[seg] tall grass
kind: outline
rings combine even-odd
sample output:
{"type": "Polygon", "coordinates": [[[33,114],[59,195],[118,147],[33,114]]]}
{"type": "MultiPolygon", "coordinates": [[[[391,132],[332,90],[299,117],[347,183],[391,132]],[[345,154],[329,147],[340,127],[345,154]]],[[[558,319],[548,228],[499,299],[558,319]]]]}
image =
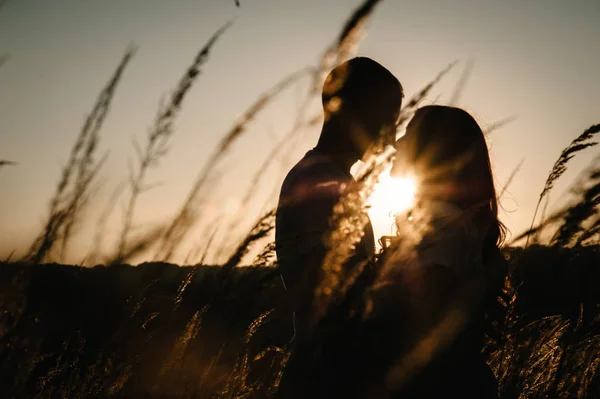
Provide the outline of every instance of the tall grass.
{"type": "Polygon", "coordinates": [[[399,118],[397,122],[397,127],[399,127],[406,123],[415,113],[419,105],[427,96],[431,91],[442,79],[448,73],[452,70],[457,63],[458,62],[454,61],[446,66],[443,70],[439,72],[437,76],[431,81],[427,84],[404,104],[401,110],[399,118]]]}
{"type": "Polygon", "coordinates": [[[596,162],[589,171],[587,177],[585,186],[578,192],[579,200],[573,205],[569,207],[552,240],[552,244],[558,246],[581,245],[598,234],[598,224],[600,212],[600,162],[596,162]]]}
{"type": "Polygon", "coordinates": [[[17,165],[17,162],[5,160],[0,160],[0,167],[6,166],[10,166],[17,165]]]}
{"type": "Polygon", "coordinates": [[[226,134],[207,161],[204,167],[197,177],[185,201],[176,215],[170,223],[160,241],[157,257],[168,261],[172,256],[198,218],[195,212],[204,198],[203,195],[216,167],[233,145],[243,134],[247,126],[266,106],[288,87],[306,74],[310,70],[302,69],[285,77],[264,93],[253,103],[226,134]]]}
{"type": "MultiPolygon", "coordinates": [[[[242,202],[246,204],[254,195],[259,182],[268,168],[286,148],[290,148],[294,138],[302,128],[314,121],[315,117],[307,117],[307,113],[319,90],[325,73],[336,64],[349,57],[355,49],[365,28],[365,24],[377,5],[380,1],[367,0],[357,7],[345,23],[335,42],[327,48],[316,66],[302,69],[285,77],[264,93],[254,102],[221,141],[213,153],[209,156],[205,166],[196,179],[194,184],[182,206],[170,223],[159,245],[159,249],[156,255],[160,259],[169,260],[199,217],[196,212],[204,199],[203,194],[212,172],[222,158],[236,141],[240,138],[246,127],[255,117],[261,111],[281,92],[299,79],[307,75],[311,76],[312,83],[298,111],[292,127],[289,131],[265,158],[265,162],[257,171],[242,202]]],[[[232,225],[238,221],[233,220],[232,225]]],[[[232,238],[228,234],[227,239],[232,238]]]]}
{"type": "MultiPolygon", "coordinates": [[[[128,201],[115,255],[110,260],[111,266],[91,269],[62,268],[55,265],[34,265],[49,259],[59,242],[64,253],[89,201],[92,184],[104,159],[97,160],[99,133],[120,78],[135,51],[128,49],[78,136],[51,203],[49,220],[26,256],[30,264],[0,265],[7,280],[0,279],[0,378],[7,393],[38,397],[268,397],[275,394],[289,355],[290,320],[273,310],[282,301],[272,240],[265,245],[249,268],[238,268],[251,247],[269,236],[274,227],[274,211],[266,211],[238,242],[227,235],[226,243],[233,251],[220,269],[202,267],[180,268],[161,263],[141,265],[135,270],[118,264],[139,255],[154,251],[157,260],[171,260],[191,229],[204,215],[198,213],[215,180],[219,163],[261,111],[291,85],[308,76],[311,81],[290,128],[253,176],[242,201],[245,208],[255,196],[267,169],[295,145],[301,131],[319,119],[309,113],[326,71],[353,53],[370,16],[379,2],[366,0],[351,14],[337,37],[315,64],[286,76],[259,96],[232,126],[209,157],[179,210],[169,222],[132,237],[137,199],[147,188],[146,175],[167,153],[177,114],[216,42],[229,25],[221,27],[196,56],[159,112],[143,147],[133,142],[139,165],[130,175],[128,201]]],[[[503,302],[508,316],[494,324],[502,341],[489,341],[485,353],[497,376],[503,398],[584,397],[599,392],[600,341],[596,292],[591,289],[592,266],[598,263],[598,250],[592,246],[600,240],[600,169],[595,163],[587,170],[573,200],[533,227],[539,206],[574,156],[591,145],[600,125],[593,125],[565,148],[548,176],[529,230],[516,238],[523,239],[553,225],[557,229],[547,245],[519,249],[505,248],[511,271],[505,289],[511,300],[503,302]],[[567,279],[578,279],[568,286],[567,279]]],[[[348,271],[342,267],[360,238],[366,220],[365,204],[380,174],[390,163],[390,154],[378,147],[371,155],[363,171],[335,208],[329,250],[323,265],[323,278],[315,293],[316,322],[336,312],[335,305],[343,301],[365,264],[348,271]]],[[[229,222],[218,219],[207,225],[196,251],[188,256],[205,262],[220,228],[231,230],[243,220],[238,214],[229,222]]],[[[399,125],[407,122],[423,100],[453,66],[453,62],[410,99],[402,109],[399,125]]],[[[401,382],[405,366],[427,361],[420,346],[408,358],[396,359],[390,378],[401,382]]],[[[448,330],[457,330],[450,322],[421,344],[442,347],[448,330]]],[[[450,102],[457,103],[471,68],[468,63],[450,102]]],[[[92,259],[100,257],[104,225],[99,222],[92,259]]],[[[105,222],[120,194],[117,188],[100,217],[105,222]]],[[[508,123],[508,119],[492,126],[490,132],[508,123]]],[[[508,187],[522,164],[508,178],[508,187]]],[[[394,342],[381,342],[382,347],[392,347],[394,342]]]]}
{"type": "MultiPolygon", "coordinates": [[[[554,184],[562,175],[567,170],[567,166],[569,162],[577,153],[590,147],[596,146],[597,142],[592,141],[595,135],[600,132],[600,125],[594,125],[587,129],[567,146],[556,161],[548,176],[538,200],[531,223],[531,228],[533,228],[538,211],[543,199],[548,195],[554,186],[554,184]]],[[[529,237],[528,236],[526,246],[529,241],[529,237]]]]}
{"type": "Polygon", "coordinates": [[[135,54],[136,49],[130,48],[125,53],[120,63],[107,84],[98,97],[95,105],[85,122],[71,150],[68,161],[62,170],[61,176],[50,204],[49,216],[43,230],[30,248],[27,258],[35,264],[45,260],[58,242],[62,241],[64,253],[74,227],[89,200],[89,191],[92,183],[101,167],[106,159],[106,154],[98,160],[95,159],[100,136],[100,130],[108,113],[113,96],[126,67],[135,54]]]}
{"type": "MultiPolygon", "coordinates": [[[[0,68],[5,64],[6,64],[9,58],[9,56],[5,54],[1,54],[3,55],[0,55],[0,68]]],[[[1,4],[0,6],[1,8],[1,4]]]]}
{"type": "Polygon", "coordinates": [[[525,160],[526,159],[522,159],[513,170],[509,176],[507,180],[502,187],[501,191],[498,195],[498,199],[501,199],[511,185],[514,180],[514,179],[521,169],[522,166],[525,160]]]}
{"type": "Polygon", "coordinates": [[[457,106],[463,93],[466,86],[471,76],[472,72],[474,68],[474,61],[471,59],[469,59],[466,64],[461,74],[459,79],[456,84],[448,103],[449,106],[457,106]]]}
{"type": "Polygon", "coordinates": [[[130,169],[130,195],[124,218],[122,230],[120,235],[116,257],[112,262],[119,263],[125,260],[124,256],[128,243],[128,239],[132,226],[136,204],[139,196],[150,188],[145,185],[145,178],[150,168],[158,166],[159,162],[167,153],[169,149],[169,142],[174,133],[173,125],[185,98],[201,71],[201,67],[207,62],[211,50],[219,38],[231,26],[230,21],[218,29],[198,53],[191,64],[180,79],[177,85],[166,104],[159,109],[153,126],[148,133],[146,144],[142,150],[135,138],[133,142],[138,162],[137,170],[130,169]]]}

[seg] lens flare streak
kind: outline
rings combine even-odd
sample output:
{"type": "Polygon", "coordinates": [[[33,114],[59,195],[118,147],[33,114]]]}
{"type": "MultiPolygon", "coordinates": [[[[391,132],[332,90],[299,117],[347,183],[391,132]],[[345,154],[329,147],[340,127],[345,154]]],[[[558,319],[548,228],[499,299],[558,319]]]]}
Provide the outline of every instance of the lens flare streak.
{"type": "Polygon", "coordinates": [[[396,178],[390,176],[388,169],[380,177],[378,182],[375,186],[372,194],[367,203],[370,208],[370,212],[379,217],[388,217],[393,219],[393,215],[407,210],[412,207],[415,199],[416,189],[416,185],[415,180],[409,177],[396,178]]]}

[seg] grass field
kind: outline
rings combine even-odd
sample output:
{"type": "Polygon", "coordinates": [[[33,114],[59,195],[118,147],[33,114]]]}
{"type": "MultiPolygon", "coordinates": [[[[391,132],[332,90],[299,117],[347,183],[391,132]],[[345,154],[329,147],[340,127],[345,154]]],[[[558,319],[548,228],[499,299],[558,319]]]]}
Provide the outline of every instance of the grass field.
{"type": "MultiPolygon", "coordinates": [[[[103,209],[98,221],[86,218],[98,175],[107,158],[97,153],[103,125],[119,83],[136,50],[129,48],[99,95],[74,142],[53,193],[44,225],[23,256],[10,257],[0,264],[0,398],[74,398],[103,397],[142,398],[267,397],[275,391],[288,355],[288,343],[293,334],[291,320],[274,312],[284,293],[277,271],[271,236],[275,217],[270,206],[239,241],[233,234],[221,249],[213,240],[218,227],[232,232],[245,215],[206,224],[199,209],[220,177],[220,163],[248,126],[265,107],[299,79],[309,78],[311,83],[287,134],[274,146],[254,176],[249,191],[242,194],[242,208],[250,204],[265,170],[294,145],[304,128],[314,126],[320,116],[309,114],[327,70],[353,53],[359,34],[378,1],[364,1],[350,16],[337,38],[313,65],[296,71],[265,90],[221,139],[171,219],[140,231],[135,217],[140,197],[148,192],[151,173],[167,155],[175,132],[174,124],[187,96],[221,35],[225,34],[230,24],[223,25],[197,53],[158,112],[146,137],[134,141],[135,164],[130,170],[127,189],[118,188],[103,209]],[[85,263],[99,266],[85,267],[58,264],[68,252],[75,236],[83,224],[95,224],[95,247],[89,249],[85,263]],[[191,230],[202,224],[202,242],[188,255],[190,266],[171,264],[191,230]],[[107,235],[105,221],[120,201],[126,205],[113,246],[101,246],[107,235]],[[208,250],[225,255],[223,265],[205,265],[208,250]],[[153,262],[133,266],[126,264],[141,256],[153,262]],[[254,261],[247,261],[250,252],[259,249],[254,261]]],[[[510,264],[505,287],[504,316],[493,323],[484,352],[498,379],[502,398],[600,397],[600,158],[596,158],[572,185],[571,195],[556,209],[547,209],[548,195],[575,155],[593,146],[600,128],[597,124],[584,131],[563,150],[549,174],[529,229],[502,249],[510,264]]],[[[406,100],[399,123],[405,123],[432,89],[454,64],[450,65],[412,98],[406,100]]],[[[359,179],[367,193],[388,160],[377,156],[359,179]]],[[[352,239],[352,233],[336,246],[342,258],[352,239]]],[[[324,273],[333,283],[345,279],[332,267],[324,273]]],[[[353,215],[336,214],[338,226],[353,215]]],[[[14,162],[0,161],[8,174],[14,162]]],[[[344,209],[355,209],[365,204],[352,202],[344,209]]],[[[333,295],[342,291],[334,284],[333,295]]],[[[325,295],[322,302],[333,300],[325,295]]]]}
{"type": "MultiPolygon", "coordinates": [[[[226,274],[217,266],[182,267],[165,263],[145,263],[136,267],[127,265],[99,266],[91,268],[53,264],[39,264],[0,263],[0,394],[4,397],[76,398],[93,397],[163,397],[184,398],[207,397],[265,397],[274,388],[287,354],[287,343],[292,336],[291,324],[270,314],[283,292],[278,275],[269,267],[235,268],[226,274]]],[[[486,350],[490,362],[499,378],[501,391],[506,398],[595,397],[600,393],[600,288],[595,282],[599,281],[600,248],[562,249],[533,245],[528,250],[514,249],[505,251],[511,262],[511,285],[519,288],[507,321],[498,327],[506,340],[499,345],[490,342],[486,350]]]]}

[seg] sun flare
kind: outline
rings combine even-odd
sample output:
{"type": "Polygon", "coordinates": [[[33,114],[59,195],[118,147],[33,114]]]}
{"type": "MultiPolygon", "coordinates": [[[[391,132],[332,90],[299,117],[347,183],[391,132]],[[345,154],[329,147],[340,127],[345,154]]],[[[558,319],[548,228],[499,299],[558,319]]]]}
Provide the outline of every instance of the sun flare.
{"type": "Polygon", "coordinates": [[[416,189],[416,184],[415,180],[409,177],[398,178],[390,177],[389,168],[381,174],[368,203],[372,212],[383,217],[388,217],[392,218],[395,214],[405,211],[413,205],[415,199],[416,189]]]}

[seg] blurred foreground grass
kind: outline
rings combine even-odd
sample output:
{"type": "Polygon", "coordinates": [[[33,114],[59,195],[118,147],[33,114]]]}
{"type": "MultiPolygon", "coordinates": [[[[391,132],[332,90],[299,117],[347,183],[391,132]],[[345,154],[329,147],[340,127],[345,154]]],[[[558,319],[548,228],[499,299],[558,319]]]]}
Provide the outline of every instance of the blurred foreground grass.
{"type": "MultiPolygon", "coordinates": [[[[284,292],[274,267],[238,267],[225,272],[222,267],[202,266],[183,267],[166,263],[147,263],[134,267],[127,265],[87,268],[54,264],[36,265],[4,262],[0,267],[0,397],[15,398],[147,397],[151,398],[266,397],[276,389],[278,377],[287,356],[287,344],[292,335],[290,320],[271,312],[284,292]]],[[[500,344],[490,344],[486,351],[499,381],[503,398],[598,397],[600,393],[600,268],[600,247],[590,246],[571,249],[533,245],[526,250],[511,248],[504,250],[510,262],[510,283],[517,291],[509,307],[509,319],[497,327],[506,339],[500,344]]]]}

